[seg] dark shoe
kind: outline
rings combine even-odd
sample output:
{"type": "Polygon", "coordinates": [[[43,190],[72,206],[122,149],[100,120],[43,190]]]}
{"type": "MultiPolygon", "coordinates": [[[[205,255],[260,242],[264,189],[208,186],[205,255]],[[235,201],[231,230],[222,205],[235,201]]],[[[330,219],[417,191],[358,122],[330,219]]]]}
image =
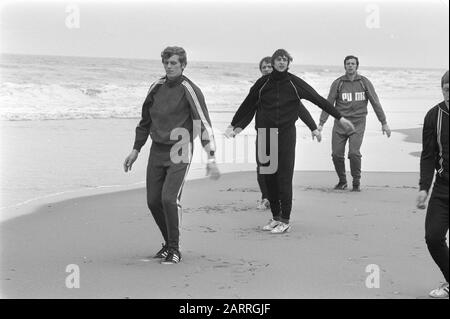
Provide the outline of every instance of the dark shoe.
{"type": "Polygon", "coordinates": [[[337,190],[344,190],[346,189],[348,185],[347,182],[340,182],[336,185],[335,185],[334,189],[337,190]]]}
{"type": "Polygon", "coordinates": [[[161,261],[161,264],[169,265],[170,264],[176,264],[182,261],[181,253],[178,250],[174,249],[170,249],[167,256],[164,260],[161,261]]]}
{"type": "Polygon", "coordinates": [[[168,246],[163,244],[162,243],[162,247],[153,257],[153,258],[157,258],[162,259],[167,257],[169,252],[168,246]]]}
{"type": "Polygon", "coordinates": [[[361,190],[360,185],[353,185],[352,192],[361,192],[361,190]]]}

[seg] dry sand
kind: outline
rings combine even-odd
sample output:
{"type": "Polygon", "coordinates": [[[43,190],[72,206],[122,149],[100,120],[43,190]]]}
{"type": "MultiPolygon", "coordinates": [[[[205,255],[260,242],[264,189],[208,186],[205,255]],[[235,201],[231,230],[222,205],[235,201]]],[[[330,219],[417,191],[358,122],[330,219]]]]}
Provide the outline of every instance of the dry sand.
{"type": "Polygon", "coordinates": [[[414,206],[418,177],[418,173],[363,173],[362,193],[330,190],[336,179],[333,172],[296,172],[294,179],[294,197],[291,233],[275,236],[260,229],[270,217],[270,211],[257,211],[255,205],[259,195],[254,172],[224,174],[219,181],[195,180],[186,183],[183,195],[182,247],[183,261],[177,265],[161,265],[156,259],[147,258],[159,250],[162,238],[146,208],[145,189],[140,189],[73,199],[43,206],[37,212],[0,223],[2,245],[1,276],[2,296],[9,298],[422,298],[443,279],[427,252],[424,240],[424,211],[417,211],[414,206]],[[80,269],[80,288],[67,289],[65,285],[68,264],[77,264],[80,269]],[[365,269],[371,263],[380,267],[380,288],[368,289],[365,284],[368,274],[365,269]]]}

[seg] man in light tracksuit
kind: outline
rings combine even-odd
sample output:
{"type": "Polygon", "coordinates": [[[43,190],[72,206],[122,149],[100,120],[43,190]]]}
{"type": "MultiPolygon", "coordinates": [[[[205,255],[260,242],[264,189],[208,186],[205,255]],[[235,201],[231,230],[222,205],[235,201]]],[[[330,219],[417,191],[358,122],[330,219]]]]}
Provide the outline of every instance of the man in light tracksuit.
{"type": "MultiPolygon", "coordinates": [[[[344,60],[346,74],[340,77],[334,81],[330,89],[328,100],[343,116],[351,121],[355,127],[355,131],[349,134],[338,121],[335,121],[332,134],[332,157],[335,169],[339,179],[338,183],[334,188],[339,190],[343,190],[347,188],[347,184],[345,164],[345,149],[347,141],[349,141],[349,148],[348,157],[350,161],[351,174],[353,178],[353,186],[352,191],[360,192],[361,166],[361,154],[360,150],[364,135],[366,123],[367,109],[368,102],[370,101],[378,119],[382,126],[382,132],[390,138],[391,132],[387,123],[385,114],[372,84],[367,78],[358,74],[359,61],[357,57],[353,56],[347,56],[344,60]]],[[[328,118],[329,114],[323,111],[320,117],[318,129],[321,131],[328,118]]]]}
{"type": "Polygon", "coordinates": [[[165,241],[162,248],[154,257],[162,259],[161,264],[175,264],[181,262],[181,255],[179,246],[181,215],[181,209],[180,200],[183,186],[192,159],[193,147],[193,142],[197,134],[201,134],[201,142],[208,156],[207,173],[213,179],[218,179],[220,175],[215,160],[215,143],[211,123],[202,92],[195,84],[182,74],[187,63],[185,50],[180,47],[167,47],[161,54],[162,61],[167,75],[152,84],[142,107],[142,117],[136,129],[136,135],[132,153],[125,159],[124,166],[125,172],[129,171],[150,134],[152,143],[148,164],[146,181],[147,193],[147,204],[165,241]]]}

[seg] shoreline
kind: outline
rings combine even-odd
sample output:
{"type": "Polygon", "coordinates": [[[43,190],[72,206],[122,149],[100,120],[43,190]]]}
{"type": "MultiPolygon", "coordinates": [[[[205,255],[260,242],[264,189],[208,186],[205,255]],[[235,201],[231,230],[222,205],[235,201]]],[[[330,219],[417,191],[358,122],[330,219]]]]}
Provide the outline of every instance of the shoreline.
{"type": "MultiPolygon", "coordinates": [[[[87,197],[103,195],[137,190],[138,189],[145,188],[145,181],[121,185],[109,185],[97,186],[90,188],[83,188],[48,194],[40,197],[31,198],[24,201],[0,208],[0,224],[12,220],[16,218],[35,213],[42,207],[46,205],[58,203],[69,200],[82,199],[87,197]]],[[[224,172],[220,172],[222,176],[225,175],[241,173],[254,173],[254,167],[249,167],[246,169],[236,170],[224,172]]],[[[295,170],[293,174],[300,173],[328,173],[334,175],[335,171],[313,170],[295,170]]],[[[415,174],[419,172],[412,171],[408,172],[384,171],[380,172],[374,171],[364,171],[363,174],[392,173],[398,173],[415,174]]],[[[188,176],[186,181],[208,180],[210,178],[194,174],[198,176],[188,176]]]]}
{"type": "MultiPolygon", "coordinates": [[[[123,159],[127,153],[133,138],[129,134],[135,124],[134,120],[117,119],[104,121],[90,120],[34,121],[9,123],[9,128],[2,131],[4,139],[2,149],[11,155],[2,159],[2,189],[0,215],[0,220],[6,220],[18,214],[25,214],[40,203],[57,201],[61,198],[71,198],[86,194],[93,194],[130,188],[145,182],[145,174],[148,154],[151,142],[145,145],[131,173],[125,174],[121,168],[123,159]],[[43,137],[39,140],[28,139],[37,132],[43,137]],[[112,126],[116,128],[108,136],[104,132],[112,126]]],[[[418,132],[421,128],[393,129],[393,135],[389,140],[377,130],[368,129],[362,149],[363,157],[363,172],[417,172],[419,166],[417,154],[420,154],[418,141],[410,138],[408,134],[418,132]]],[[[219,167],[222,173],[248,171],[254,171],[254,131],[251,126],[234,140],[226,140],[220,135],[216,135],[216,142],[220,149],[217,155],[219,167]]],[[[324,129],[322,143],[312,141],[308,129],[297,125],[296,171],[333,171],[329,148],[332,125],[327,125],[324,129]]],[[[194,153],[194,161],[187,178],[188,180],[204,177],[203,151],[197,142],[194,153]]]]}

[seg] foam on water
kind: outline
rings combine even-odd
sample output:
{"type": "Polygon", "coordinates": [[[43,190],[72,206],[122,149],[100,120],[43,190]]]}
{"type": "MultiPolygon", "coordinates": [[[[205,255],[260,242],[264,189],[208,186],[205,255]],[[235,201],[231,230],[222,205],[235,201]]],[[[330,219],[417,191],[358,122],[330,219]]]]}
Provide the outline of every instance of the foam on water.
{"type": "MultiPolygon", "coordinates": [[[[131,59],[66,57],[11,55],[2,54],[0,65],[1,82],[0,87],[0,120],[84,119],[95,118],[136,118],[140,116],[142,102],[151,83],[164,73],[160,61],[131,59]]],[[[250,87],[260,75],[257,64],[205,62],[189,62],[185,74],[201,87],[211,112],[234,112],[245,97],[250,87]]],[[[374,84],[381,99],[439,99],[439,83],[442,70],[362,68],[360,73],[367,76],[374,84]]],[[[321,94],[326,96],[333,80],[342,75],[342,68],[334,66],[305,66],[293,64],[290,71],[306,80],[321,94]]],[[[410,112],[411,108],[398,107],[394,105],[390,110],[394,112],[410,112]]]]}

